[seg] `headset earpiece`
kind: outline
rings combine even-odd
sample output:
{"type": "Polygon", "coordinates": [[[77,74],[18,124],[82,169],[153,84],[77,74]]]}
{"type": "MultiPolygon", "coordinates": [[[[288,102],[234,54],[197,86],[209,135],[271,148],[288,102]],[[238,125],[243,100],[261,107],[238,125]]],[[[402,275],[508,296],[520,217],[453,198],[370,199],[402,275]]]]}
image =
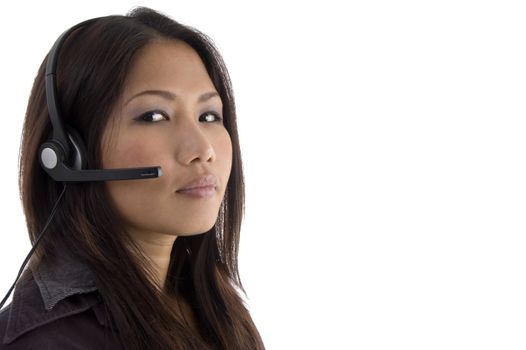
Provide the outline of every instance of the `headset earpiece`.
{"type": "Polygon", "coordinates": [[[64,148],[58,140],[52,138],[53,131],[51,131],[46,142],[41,145],[39,152],[39,159],[42,166],[46,169],[53,171],[60,161],[73,170],[81,170],[86,169],[86,157],[87,151],[81,136],[75,129],[67,125],[65,125],[67,132],[67,136],[72,147],[69,147],[71,153],[67,161],[66,158],[64,148]]]}

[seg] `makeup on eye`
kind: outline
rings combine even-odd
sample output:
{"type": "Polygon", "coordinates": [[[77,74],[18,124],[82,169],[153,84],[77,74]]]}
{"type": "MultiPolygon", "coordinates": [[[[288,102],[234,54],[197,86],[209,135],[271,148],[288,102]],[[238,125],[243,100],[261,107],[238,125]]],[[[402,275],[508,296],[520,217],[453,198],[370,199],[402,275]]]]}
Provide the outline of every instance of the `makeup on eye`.
{"type": "MultiPolygon", "coordinates": [[[[151,123],[155,122],[160,121],[164,118],[168,120],[171,118],[164,111],[155,109],[142,114],[135,118],[133,119],[140,122],[151,123]],[[155,118],[151,120],[145,120],[146,117],[151,118],[155,118]]],[[[216,117],[216,118],[213,122],[221,123],[223,119],[217,112],[213,111],[208,111],[201,114],[201,116],[206,115],[212,115],[216,117]]]]}

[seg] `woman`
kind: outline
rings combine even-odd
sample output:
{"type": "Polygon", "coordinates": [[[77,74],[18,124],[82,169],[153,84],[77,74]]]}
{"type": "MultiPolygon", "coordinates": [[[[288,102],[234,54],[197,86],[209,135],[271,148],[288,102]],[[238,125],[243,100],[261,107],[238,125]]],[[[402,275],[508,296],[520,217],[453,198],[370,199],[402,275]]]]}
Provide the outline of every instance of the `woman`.
{"type": "Polygon", "coordinates": [[[102,17],[71,32],[61,49],[56,72],[58,101],[65,124],[77,131],[86,146],[86,169],[104,169],[161,166],[162,176],[140,180],[94,181],[64,184],[51,178],[39,163],[39,148],[48,138],[52,130],[47,106],[44,79],[47,56],[40,67],[29,100],[23,131],[19,182],[30,238],[34,244],[54,204],[64,190],[59,208],[16,287],[12,303],[0,313],[0,349],[92,349],[264,349],[264,345],[238,290],[244,291],[237,268],[239,236],[244,206],[244,185],[233,94],[227,70],[219,53],[207,36],[148,8],[136,8],[125,16],[102,17]],[[188,188],[207,185],[197,190],[188,188]]]}

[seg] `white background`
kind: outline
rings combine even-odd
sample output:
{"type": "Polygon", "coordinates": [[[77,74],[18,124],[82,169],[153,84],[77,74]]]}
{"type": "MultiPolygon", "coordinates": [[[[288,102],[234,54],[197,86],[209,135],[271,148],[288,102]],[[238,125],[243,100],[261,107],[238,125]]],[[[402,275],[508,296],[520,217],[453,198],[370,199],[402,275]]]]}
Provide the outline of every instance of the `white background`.
{"type": "Polygon", "coordinates": [[[0,293],[6,294],[30,248],[17,186],[19,143],[27,100],[38,66],[58,36],[69,27],[91,17],[125,13],[137,4],[152,7],[211,36],[223,55],[232,78],[238,111],[238,121],[247,188],[246,214],[241,236],[240,269],[251,312],[268,349],[526,349],[526,135],[526,12],[520,1],[454,1],[405,1],[305,2],[153,1],[142,3],[122,1],[42,2],[31,4],[19,1],[2,8],[0,65],[2,69],[0,88],[2,139],[0,149],[3,167],[0,185],[3,228],[0,233],[0,293]]]}

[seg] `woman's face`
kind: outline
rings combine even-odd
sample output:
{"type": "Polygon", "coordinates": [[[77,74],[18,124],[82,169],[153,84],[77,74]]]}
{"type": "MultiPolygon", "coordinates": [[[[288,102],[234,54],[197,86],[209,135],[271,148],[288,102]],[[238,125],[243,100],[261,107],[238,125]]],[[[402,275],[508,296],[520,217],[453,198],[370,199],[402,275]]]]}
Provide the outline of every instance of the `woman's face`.
{"type": "Polygon", "coordinates": [[[215,224],[230,174],[232,162],[232,146],[230,136],[223,123],[223,107],[219,94],[200,101],[201,96],[210,92],[217,92],[199,56],[188,44],[178,40],[151,43],[138,52],[126,80],[122,97],[112,113],[115,128],[107,127],[103,136],[103,154],[102,161],[104,169],[138,167],[162,166],[163,175],[158,178],[110,181],[105,183],[115,206],[127,225],[128,232],[146,237],[161,234],[176,236],[187,236],[206,232],[215,224]],[[217,185],[211,197],[196,198],[176,191],[197,177],[204,174],[213,174],[217,179],[217,185]],[[153,90],[158,93],[141,93],[153,90]]]}

